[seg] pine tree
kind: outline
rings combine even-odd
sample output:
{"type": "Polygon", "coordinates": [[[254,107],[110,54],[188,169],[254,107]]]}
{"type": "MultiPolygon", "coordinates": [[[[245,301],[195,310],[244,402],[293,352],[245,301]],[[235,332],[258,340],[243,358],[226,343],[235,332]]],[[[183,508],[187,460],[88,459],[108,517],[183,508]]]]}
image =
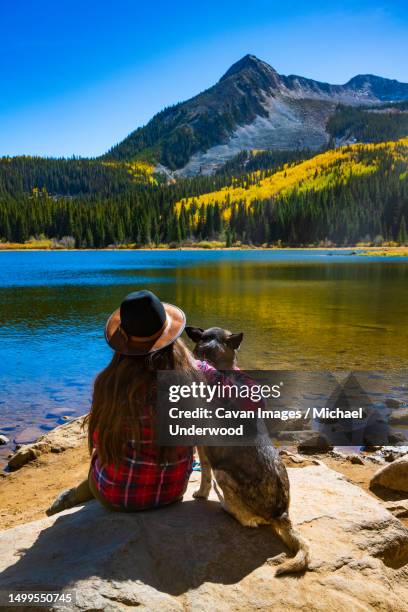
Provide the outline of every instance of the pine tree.
{"type": "Polygon", "coordinates": [[[86,231],[86,244],[88,248],[94,248],[94,240],[91,228],[89,226],[86,231]]]}
{"type": "Polygon", "coordinates": [[[405,245],[407,242],[407,231],[405,217],[406,216],[402,215],[401,220],[399,226],[398,236],[397,240],[401,245],[405,245]]]}
{"type": "Polygon", "coordinates": [[[218,237],[221,232],[223,228],[222,219],[219,205],[217,202],[214,206],[213,215],[213,229],[216,236],[218,237]]]}
{"type": "Polygon", "coordinates": [[[212,205],[208,205],[206,211],[206,217],[204,229],[203,234],[204,232],[204,238],[210,239],[214,237],[214,208],[212,205]]]}

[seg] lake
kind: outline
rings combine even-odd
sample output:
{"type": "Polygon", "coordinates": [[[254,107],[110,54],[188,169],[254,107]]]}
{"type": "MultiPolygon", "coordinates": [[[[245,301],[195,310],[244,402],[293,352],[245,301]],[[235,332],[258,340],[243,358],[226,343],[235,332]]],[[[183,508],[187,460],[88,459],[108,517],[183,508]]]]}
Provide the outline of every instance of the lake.
{"type": "MultiPolygon", "coordinates": [[[[347,251],[301,250],[283,250],[249,251],[163,251],[1,252],[0,260],[0,432],[19,444],[27,442],[64,421],[62,417],[82,414],[89,408],[92,379],[111,357],[111,351],[104,341],[104,325],[107,318],[128,292],[147,287],[164,300],[177,304],[186,312],[189,324],[204,327],[218,325],[245,334],[239,357],[240,366],[255,369],[373,369],[406,368],[408,361],[408,261],[401,258],[365,257],[349,255],[347,251]]],[[[0,447],[3,459],[10,448],[0,447]]]]}

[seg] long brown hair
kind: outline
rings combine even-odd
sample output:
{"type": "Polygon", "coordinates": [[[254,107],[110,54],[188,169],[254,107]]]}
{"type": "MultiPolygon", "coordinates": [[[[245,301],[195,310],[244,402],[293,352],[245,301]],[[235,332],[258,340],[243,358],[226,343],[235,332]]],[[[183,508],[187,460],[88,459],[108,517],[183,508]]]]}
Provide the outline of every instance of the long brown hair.
{"type": "MultiPolygon", "coordinates": [[[[97,445],[98,457],[102,464],[111,464],[118,466],[124,455],[125,445],[130,438],[137,444],[140,442],[140,433],[139,416],[142,409],[148,404],[154,407],[156,376],[157,370],[179,370],[192,375],[197,372],[192,355],[180,337],[169,346],[155,353],[140,357],[128,356],[115,353],[109,365],[99,373],[94,383],[91,411],[87,418],[88,426],[88,446],[91,454],[94,446],[94,436],[97,431],[97,445]]],[[[169,460],[174,456],[175,448],[164,448],[158,455],[160,461],[169,460]]],[[[154,428],[154,414],[152,414],[153,423],[154,428]]]]}

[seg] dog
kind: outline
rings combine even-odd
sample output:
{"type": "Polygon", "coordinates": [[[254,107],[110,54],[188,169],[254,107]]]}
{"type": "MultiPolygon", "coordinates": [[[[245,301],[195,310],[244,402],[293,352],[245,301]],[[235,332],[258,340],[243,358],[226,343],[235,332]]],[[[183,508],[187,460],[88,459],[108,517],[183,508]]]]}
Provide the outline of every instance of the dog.
{"type": "MultiPolygon", "coordinates": [[[[215,478],[214,487],[224,509],[229,513],[242,525],[248,527],[269,524],[295,556],[279,565],[276,570],[276,575],[305,571],[309,564],[309,545],[293,527],[289,517],[290,487],[286,469],[279,454],[272,444],[256,444],[251,446],[206,446],[198,448],[202,471],[200,488],[194,493],[194,497],[207,499],[211,490],[212,472],[215,478]],[[221,495],[218,486],[223,490],[221,495]]],[[[234,334],[222,328],[214,327],[204,330],[200,328],[188,326],[185,331],[190,339],[195,343],[194,354],[197,359],[205,360],[219,370],[233,370],[237,364],[237,353],[243,339],[243,333],[234,334]]]]}

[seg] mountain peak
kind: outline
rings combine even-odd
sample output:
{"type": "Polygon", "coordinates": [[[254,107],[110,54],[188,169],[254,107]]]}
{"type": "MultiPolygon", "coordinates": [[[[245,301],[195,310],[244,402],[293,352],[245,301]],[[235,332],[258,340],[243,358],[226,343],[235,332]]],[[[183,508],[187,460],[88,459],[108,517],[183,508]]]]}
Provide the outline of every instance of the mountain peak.
{"type": "Polygon", "coordinates": [[[235,74],[239,73],[245,70],[252,70],[258,72],[269,72],[275,73],[276,71],[269,65],[255,56],[256,55],[248,54],[233,64],[221,78],[220,81],[224,80],[235,74]]]}
{"type": "MultiPolygon", "coordinates": [[[[347,85],[351,84],[355,84],[378,82],[389,80],[372,74],[358,74],[350,79],[346,84],[347,85]]],[[[396,82],[395,80],[392,82],[396,82]]]]}
{"type": "Polygon", "coordinates": [[[345,86],[356,91],[364,91],[381,101],[397,102],[399,101],[406,100],[408,96],[408,83],[402,83],[394,79],[383,78],[372,74],[359,74],[348,81],[345,86]]]}
{"type": "Polygon", "coordinates": [[[188,100],[166,109],[155,115],[147,125],[134,131],[123,141],[111,149],[104,158],[129,161],[145,155],[150,161],[154,150],[154,160],[167,168],[185,176],[201,173],[210,173],[224,161],[228,160],[240,150],[255,149],[317,149],[326,145],[330,137],[327,127],[327,122],[339,104],[356,106],[408,100],[408,85],[372,75],[358,75],[344,85],[334,85],[299,76],[282,76],[268,64],[252,54],[247,54],[232,65],[216,84],[188,100]]]}

